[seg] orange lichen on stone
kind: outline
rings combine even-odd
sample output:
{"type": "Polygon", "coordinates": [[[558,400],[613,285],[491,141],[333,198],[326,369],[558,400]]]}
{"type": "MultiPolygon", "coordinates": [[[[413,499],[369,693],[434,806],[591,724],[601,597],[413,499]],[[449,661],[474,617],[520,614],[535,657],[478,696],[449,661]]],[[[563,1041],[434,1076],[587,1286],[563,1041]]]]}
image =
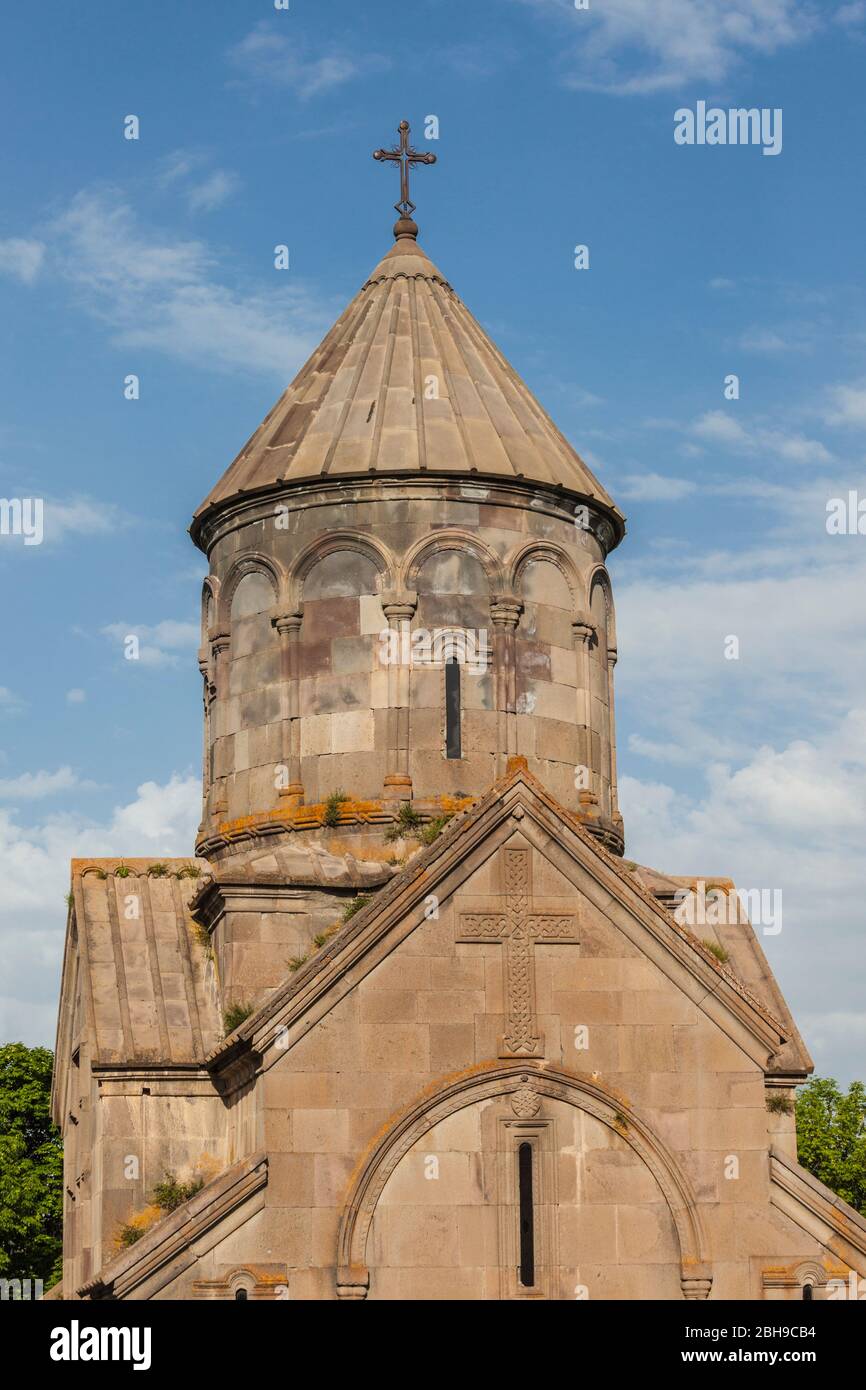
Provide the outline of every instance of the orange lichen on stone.
{"type": "Polygon", "coordinates": [[[444,794],[438,798],[439,804],[445,813],[453,815],[462,811],[473,804],[476,798],[469,796],[463,796],[461,797],[444,794]]]}
{"type": "Polygon", "coordinates": [[[118,1231],[114,1239],[114,1245],[117,1250],[125,1250],[132,1242],[123,1239],[123,1231],[131,1229],[138,1231],[143,1235],[166,1214],[158,1205],[150,1204],[139,1212],[132,1215],[128,1222],[124,1223],[118,1231]]]}
{"type": "Polygon", "coordinates": [[[195,857],[173,858],[150,856],[145,858],[76,858],[71,861],[71,877],[82,876],[89,871],[102,872],[108,875],[115,874],[118,868],[126,868],[131,876],[145,876],[154,865],[164,864],[169,874],[175,874],[180,870],[195,865],[195,857]]]}

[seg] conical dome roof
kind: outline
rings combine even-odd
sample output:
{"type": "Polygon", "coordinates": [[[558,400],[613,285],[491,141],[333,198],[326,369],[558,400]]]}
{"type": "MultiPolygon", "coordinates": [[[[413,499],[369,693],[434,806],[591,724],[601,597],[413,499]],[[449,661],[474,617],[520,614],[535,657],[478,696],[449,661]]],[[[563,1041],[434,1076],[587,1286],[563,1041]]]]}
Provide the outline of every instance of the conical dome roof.
{"type": "Polygon", "coordinates": [[[244,496],[321,478],[354,480],[371,475],[469,475],[557,486],[600,506],[611,516],[618,540],[625,526],[615,504],[419,245],[413,232],[403,232],[197,511],[192,526],[194,536],[206,514],[244,496]]]}

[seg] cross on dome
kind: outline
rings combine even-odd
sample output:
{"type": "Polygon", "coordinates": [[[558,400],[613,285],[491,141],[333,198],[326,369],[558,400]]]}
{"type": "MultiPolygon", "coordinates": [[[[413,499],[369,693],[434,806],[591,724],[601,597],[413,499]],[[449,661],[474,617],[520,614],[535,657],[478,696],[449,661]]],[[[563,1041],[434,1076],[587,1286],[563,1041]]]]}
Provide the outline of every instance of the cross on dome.
{"type": "Polygon", "coordinates": [[[404,120],[399,123],[398,131],[400,138],[399,145],[389,150],[379,149],[373,152],[373,158],[381,162],[385,161],[399,164],[401,181],[400,200],[394,207],[402,219],[410,219],[416,208],[410,197],[409,184],[410,169],[417,164],[435,164],[438,156],[431,153],[421,153],[412,148],[409,142],[410,124],[404,120]]]}

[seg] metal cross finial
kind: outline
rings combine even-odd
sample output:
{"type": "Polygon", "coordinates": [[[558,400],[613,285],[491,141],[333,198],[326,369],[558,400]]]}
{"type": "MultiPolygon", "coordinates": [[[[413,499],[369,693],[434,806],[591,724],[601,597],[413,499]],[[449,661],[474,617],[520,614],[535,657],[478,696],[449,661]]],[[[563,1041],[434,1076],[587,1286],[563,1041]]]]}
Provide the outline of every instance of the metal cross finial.
{"type": "Polygon", "coordinates": [[[417,164],[435,164],[437,157],[433,153],[419,153],[410,146],[409,141],[410,127],[408,122],[404,120],[399,124],[400,145],[390,150],[378,149],[372,155],[378,161],[399,162],[401,177],[401,199],[394,207],[403,218],[410,218],[416,207],[409,195],[409,172],[411,167],[417,164]]]}

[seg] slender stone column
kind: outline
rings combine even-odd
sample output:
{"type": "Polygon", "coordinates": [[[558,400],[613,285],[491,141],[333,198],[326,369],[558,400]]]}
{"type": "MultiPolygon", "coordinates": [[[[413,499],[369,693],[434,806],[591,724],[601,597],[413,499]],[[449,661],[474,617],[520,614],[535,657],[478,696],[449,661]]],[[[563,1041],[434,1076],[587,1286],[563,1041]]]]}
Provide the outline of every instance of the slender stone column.
{"type": "Polygon", "coordinates": [[[585,789],[597,797],[597,775],[592,766],[592,702],[589,647],[596,630],[588,615],[579,613],[572,623],[572,629],[577,658],[577,722],[580,733],[580,745],[583,764],[589,771],[589,786],[585,789]]]}
{"type": "Polygon", "coordinates": [[[228,812],[227,786],[228,765],[227,752],[227,720],[228,714],[230,633],[226,630],[218,630],[210,635],[213,666],[214,693],[211,723],[213,781],[210,814],[212,819],[218,820],[228,812]]]}
{"type": "Polygon", "coordinates": [[[509,757],[517,755],[517,672],[515,642],[516,631],[523,608],[523,601],[514,595],[497,595],[491,598],[490,609],[494,633],[494,674],[495,706],[497,713],[497,741],[496,778],[504,777],[509,757]]]}
{"type": "Polygon", "coordinates": [[[621,820],[618,804],[615,719],[614,706],[614,670],[617,660],[617,649],[609,646],[607,655],[608,711],[610,760],[610,783],[611,817],[613,821],[621,820]]]}
{"type": "Polygon", "coordinates": [[[210,656],[208,646],[202,646],[198,653],[198,665],[203,681],[203,720],[202,787],[203,807],[202,822],[204,826],[208,816],[211,781],[211,752],[210,748],[212,688],[210,678],[210,656]]]}
{"type": "Polygon", "coordinates": [[[272,620],[280,639],[281,706],[281,759],[288,772],[288,783],[278,789],[280,804],[292,807],[303,804],[304,790],[301,777],[300,735],[299,662],[298,644],[303,611],[277,614],[272,620]]]}
{"type": "Polygon", "coordinates": [[[383,785],[383,796],[389,800],[410,801],[412,797],[412,781],[409,772],[409,744],[411,653],[411,620],[417,608],[417,593],[407,591],[402,593],[388,592],[382,594],[382,608],[392,634],[388,668],[388,753],[387,770],[383,785]]]}

